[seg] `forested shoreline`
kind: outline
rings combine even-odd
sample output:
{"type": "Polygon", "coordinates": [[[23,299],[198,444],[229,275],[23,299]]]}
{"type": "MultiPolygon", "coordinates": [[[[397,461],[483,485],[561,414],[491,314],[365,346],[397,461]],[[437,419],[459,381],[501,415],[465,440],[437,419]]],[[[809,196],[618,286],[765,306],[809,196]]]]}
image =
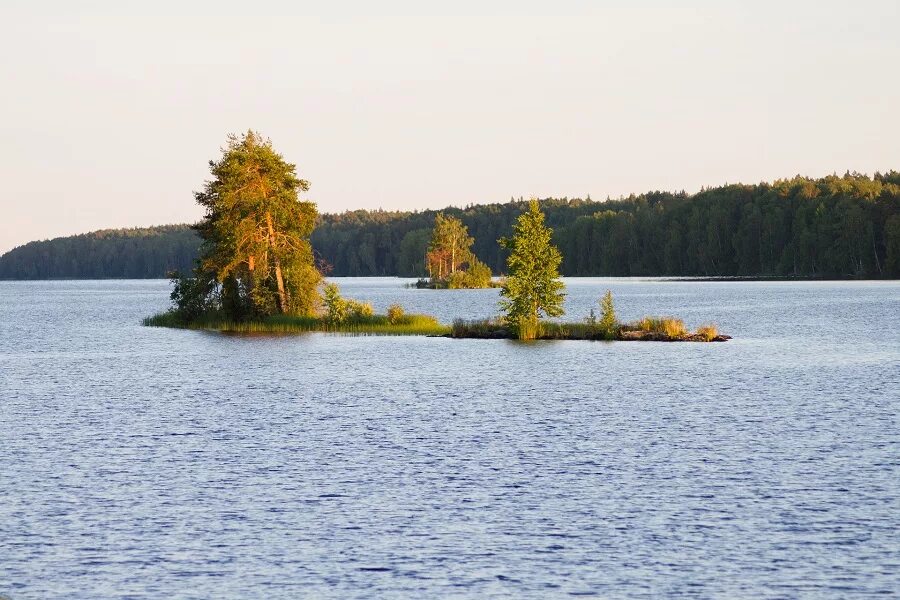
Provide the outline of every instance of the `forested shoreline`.
{"type": "MultiPolygon", "coordinates": [[[[587,199],[544,199],[540,205],[563,257],[560,273],[567,276],[764,276],[840,278],[900,278],[900,171],[870,176],[852,173],[815,179],[801,177],[751,185],[736,184],[704,189],[695,194],[655,192],[600,202],[587,199]]],[[[505,203],[416,212],[358,211],[321,215],[310,239],[322,269],[331,276],[425,276],[426,253],[437,212],[460,219],[474,239],[471,251],[495,273],[505,273],[506,252],[496,241],[507,235],[527,202],[515,199],[505,203]]],[[[189,272],[197,255],[200,239],[187,224],[138,229],[110,230],[25,244],[0,257],[0,279],[115,278],[159,278],[174,270],[189,272]]]]}
{"type": "Polygon", "coordinates": [[[199,238],[189,225],[181,224],[142,228],[110,229],[40,241],[34,241],[13,249],[0,257],[0,279],[24,280],[45,279],[142,279],[165,278],[170,271],[190,271],[198,255],[199,238]]]}

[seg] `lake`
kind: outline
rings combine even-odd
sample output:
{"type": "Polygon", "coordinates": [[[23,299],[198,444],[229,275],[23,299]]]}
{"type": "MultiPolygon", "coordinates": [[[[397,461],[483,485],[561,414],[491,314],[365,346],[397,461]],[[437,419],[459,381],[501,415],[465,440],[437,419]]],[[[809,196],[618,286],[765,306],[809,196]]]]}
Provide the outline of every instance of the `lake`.
{"type": "MultiPolygon", "coordinates": [[[[725,343],[535,342],[312,335],[247,337],[142,327],[139,319],[168,307],[168,281],[0,282],[0,597],[27,598],[568,597],[866,597],[900,592],[900,282],[699,282],[628,279],[568,279],[567,318],[582,319],[606,289],[611,289],[622,321],[653,314],[682,316],[691,328],[712,321],[735,339],[725,343]]],[[[497,290],[430,291],[404,288],[405,279],[336,279],[347,297],[434,314],[443,320],[495,315],[497,290]]]]}

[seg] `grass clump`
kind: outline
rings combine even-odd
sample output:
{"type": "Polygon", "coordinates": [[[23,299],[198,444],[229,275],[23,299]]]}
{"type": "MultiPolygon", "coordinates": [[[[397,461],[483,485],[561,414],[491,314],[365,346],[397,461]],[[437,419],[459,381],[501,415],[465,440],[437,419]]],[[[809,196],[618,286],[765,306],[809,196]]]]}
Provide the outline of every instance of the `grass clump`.
{"type": "Polygon", "coordinates": [[[493,319],[471,320],[457,319],[453,322],[450,333],[450,337],[459,338],[494,339],[505,339],[514,337],[512,331],[502,318],[493,319]]]}
{"type": "Polygon", "coordinates": [[[641,331],[662,334],[672,338],[679,338],[688,334],[683,320],[671,317],[644,317],[635,324],[636,328],[641,331]]]}
{"type": "Polygon", "coordinates": [[[708,342],[715,340],[719,335],[717,327],[712,324],[704,325],[697,328],[696,334],[708,342]]]}
{"type": "Polygon", "coordinates": [[[391,322],[386,315],[348,316],[340,322],[334,322],[326,316],[318,317],[290,316],[280,315],[245,321],[235,321],[208,316],[188,322],[179,319],[177,314],[166,312],[144,319],[143,324],[147,326],[166,327],[250,334],[279,334],[320,332],[327,333],[341,333],[355,335],[446,335],[451,329],[441,324],[433,316],[415,314],[405,314],[391,322]]]}
{"type": "Polygon", "coordinates": [[[447,335],[451,330],[431,316],[418,314],[406,314],[400,305],[392,305],[384,315],[375,314],[371,304],[341,297],[338,287],[333,284],[324,285],[322,309],[318,315],[277,315],[261,316],[238,320],[229,318],[221,311],[207,310],[198,314],[194,312],[187,313],[179,309],[177,305],[167,312],[143,319],[144,326],[191,329],[250,334],[280,334],[318,332],[363,335],[447,335]]]}
{"type": "Polygon", "coordinates": [[[401,305],[397,304],[393,304],[388,307],[386,314],[389,323],[393,325],[398,324],[400,320],[404,317],[405,313],[401,305]]]}

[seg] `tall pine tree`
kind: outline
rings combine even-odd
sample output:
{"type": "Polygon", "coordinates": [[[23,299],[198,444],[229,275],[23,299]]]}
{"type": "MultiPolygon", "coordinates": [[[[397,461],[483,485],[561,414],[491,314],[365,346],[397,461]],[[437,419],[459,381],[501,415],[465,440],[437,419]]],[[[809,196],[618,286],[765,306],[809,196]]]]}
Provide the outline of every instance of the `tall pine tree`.
{"type": "Polygon", "coordinates": [[[194,197],[206,210],[206,215],[196,227],[203,241],[196,277],[211,284],[205,287],[219,296],[219,307],[228,317],[237,319],[275,314],[313,314],[318,303],[317,289],[321,276],[314,264],[313,252],[309,240],[318,214],[314,203],[299,200],[297,192],[309,190],[309,183],[297,176],[295,165],[288,163],[273,148],[271,142],[252,130],[240,137],[230,135],[221,160],[209,162],[212,177],[194,197]]]}

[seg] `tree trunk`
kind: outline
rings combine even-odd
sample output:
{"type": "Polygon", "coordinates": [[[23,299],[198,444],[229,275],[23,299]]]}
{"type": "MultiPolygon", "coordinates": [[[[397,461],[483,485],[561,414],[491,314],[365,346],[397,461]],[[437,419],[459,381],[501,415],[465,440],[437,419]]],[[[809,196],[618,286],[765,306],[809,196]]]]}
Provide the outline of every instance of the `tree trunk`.
{"type": "Polygon", "coordinates": [[[287,299],[281,267],[277,252],[275,250],[275,233],[271,213],[267,211],[266,216],[269,238],[269,245],[272,250],[274,262],[277,287],[278,291],[279,305],[279,311],[283,314],[287,312],[287,299]]]}

